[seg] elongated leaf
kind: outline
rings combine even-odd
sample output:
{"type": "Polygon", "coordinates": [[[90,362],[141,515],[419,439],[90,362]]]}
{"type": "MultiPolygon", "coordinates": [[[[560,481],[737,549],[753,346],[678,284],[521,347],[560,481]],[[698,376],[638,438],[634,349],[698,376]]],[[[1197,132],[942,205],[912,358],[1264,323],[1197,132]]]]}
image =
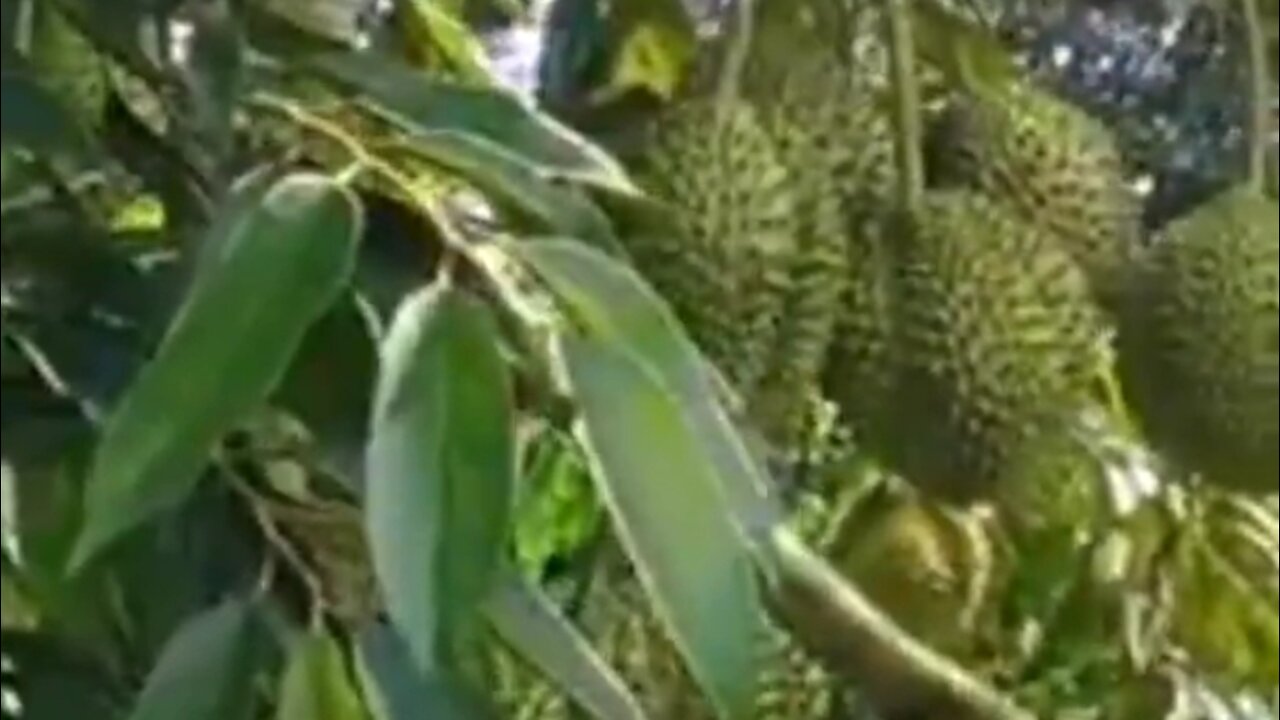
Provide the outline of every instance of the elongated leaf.
{"type": "Polygon", "coordinates": [[[719,401],[705,362],[665,302],[634,271],[602,253],[572,241],[549,240],[511,245],[511,251],[530,265],[570,309],[575,320],[585,325],[593,336],[633,354],[678,401],[704,452],[712,458],[724,493],[733,506],[738,521],[749,535],[773,526],[782,514],[769,496],[767,475],[752,455],[719,401]]]}
{"type": "Polygon", "coordinates": [[[255,662],[261,655],[251,607],[242,601],[232,600],[191,620],[178,630],[162,652],[129,716],[130,720],[249,720],[253,703],[252,680],[256,671],[255,662]]]}
{"type": "Polygon", "coordinates": [[[492,82],[483,44],[459,18],[455,12],[436,0],[396,0],[397,16],[416,53],[442,60],[446,66],[468,81],[487,84],[492,82]]]}
{"type": "Polygon", "coordinates": [[[418,154],[453,171],[466,178],[491,199],[536,222],[544,231],[578,238],[609,250],[615,250],[619,247],[608,217],[587,196],[581,189],[556,183],[540,174],[535,168],[498,144],[476,135],[452,131],[418,132],[414,137],[414,148],[418,154]]]}
{"type": "Polygon", "coordinates": [[[282,179],[234,221],[218,225],[227,234],[203,259],[189,292],[152,362],[144,368],[109,420],[94,459],[86,491],[85,524],[70,566],[75,570],[120,535],[182,500],[193,488],[209,451],[221,436],[265,399],[285,372],[308,327],[331,305],[352,271],[361,222],[358,208],[348,191],[324,177],[301,174],[282,179]]]}
{"type": "Polygon", "coordinates": [[[472,690],[447,676],[421,673],[403,640],[388,626],[374,626],[361,637],[359,668],[365,695],[375,720],[498,720],[492,709],[472,690]]]}
{"type": "Polygon", "coordinates": [[[480,602],[487,596],[507,533],[515,476],[515,443],[511,381],[499,353],[497,325],[486,305],[463,291],[440,283],[411,295],[398,311],[384,343],[366,469],[367,523],[375,569],[391,616],[424,673],[451,667],[460,641],[477,627],[480,602]]]}
{"type": "Polygon", "coordinates": [[[494,88],[481,88],[429,77],[407,66],[368,55],[332,55],[316,60],[316,68],[326,76],[364,96],[389,119],[409,131],[456,131],[476,135],[498,144],[538,169],[551,175],[575,179],[629,192],[634,191],[622,168],[605,153],[570,129],[534,109],[509,92],[494,88]]]}
{"type": "Polygon", "coordinates": [[[912,3],[912,24],[922,58],[934,68],[942,73],[954,86],[970,90],[998,90],[1018,77],[1019,70],[1014,57],[990,31],[935,0],[912,3]]]}
{"type": "Polygon", "coordinates": [[[547,598],[518,579],[511,578],[493,595],[487,605],[487,615],[498,634],[518,653],[555,683],[583,709],[600,720],[646,720],[644,712],[625,684],[595,652],[588,641],[563,617],[547,598]]]}
{"type": "Polygon", "coordinates": [[[299,639],[291,651],[281,686],[277,720],[363,720],[367,717],[358,693],[347,670],[341,648],[332,636],[325,633],[317,633],[299,639]]]}
{"type": "Polygon", "coordinates": [[[734,523],[715,468],[681,410],[679,402],[637,358],[603,342],[566,337],[561,344],[569,381],[583,415],[585,444],[598,485],[641,580],[698,681],[723,719],[740,718],[751,707],[754,691],[756,643],[765,633],[749,549],[734,523]]]}

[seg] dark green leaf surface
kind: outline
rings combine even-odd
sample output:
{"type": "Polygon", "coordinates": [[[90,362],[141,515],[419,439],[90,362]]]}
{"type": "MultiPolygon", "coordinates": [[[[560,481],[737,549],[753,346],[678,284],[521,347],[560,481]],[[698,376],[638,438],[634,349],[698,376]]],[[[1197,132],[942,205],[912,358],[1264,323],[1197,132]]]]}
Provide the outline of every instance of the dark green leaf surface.
{"type": "Polygon", "coordinates": [[[632,187],[621,167],[605,153],[563,125],[531,108],[514,95],[501,89],[481,88],[429,77],[407,66],[366,55],[333,55],[318,60],[316,66],[320,72],[364,96],[390,119],[408,130],[421,132],[456,131],[481,137],[497,144],[537,169],[550,175],[575,179],[630,192],[632,187]]]}
{"type": "Polygon", "coordinates": [[[637,358],[603,342],[563,338],[562,350],[572,391],[583,413],[584,441],[600,489],[641,580],[700,685],[704,688],[721,718],[742,718],[752,705],[755,690],[757,642],[764,637],[764,613],[759,605],[749,549],[733,520],[715,468],[683,414],[679,402],[637,358]]]}
{"type": "Polygon", "coordinates": [[[467,179],[499,205],[534,223],[539,231],[578,238],[611,251],[619,247],[609,218],[581,189],[552,181],[534,167],[498,144],[477,135],[454,131],[417,132],[414,136],[414,148],[416,152],[467,179]]]}
{"type": "Polygon", "coordinates": [[[291,649],[280,690],[277,720],[364,720],[367,716],[356,688],[348,671],[341,647],[332,636],[321,632],[299,638],[291,649]]]}
{"type": "Polygon", "coordinates": [[[418,668],[403,640],[388,626],[374,626],[365,632],[360,641],[360,670],[365,697],[375,720],[499,720],[490,707],[468,688],[447,677],[423,674],[418,668]]]}
{"type": "Polygon", "coordinates": [[[244,602],[232,600],[191,620],[178,630],[162,652],[134,705],[128,720],[249,720],[253,705],[252,683],[260,648],[252,608],[244,602]]]}
{"type": "Polygon", "coordinates": [[[37,152],[62,154],[81,152],[86,146],[87,138],[69,113],[56,98],[26,74],[18,72],[9,66],[17,60],[6,60],[3,74],[0,78],[0,132],[7,148],[12,144],[37,152]]]}
{"type": "MultiPolygon", "coordinates": [[[[5,658],[13,662],[16,669],[13,687],[23,702],[22,720],[64,720],[86,718],[119,718],[120,693],[103,669],[70,646],[49,634],[41,633],[10,632],[5,630],[2,643],[5,658]]],[[[6,667],[6,687],[9,672],[6,667]]]]}
{"type": "Polygon", "coordinates": [[[644,712],[625,684],[594,650],[590,644],[544,595],[516,578],[509,578],[495,593],[487,604],[487,614],[496,631],[511,648],[555,683],[583,709],[599,720],[646,720],[644,712]]]}
{"type": "Polygon", "coordinates": [[[510,379],[499,352],[497,324],[485,304],[461,290],[439,283],[409,296],[397,313],[384,342],[366,469],[367,525],[374,565],[390,614],[423,672],[453,667],[459,643],[477,626],[481,602],[487,596],[507,533],[515,475],[515,440],[510,379]]]}
{"type": "Polygon", "coordinates": [[[351,273],[361,224],[359,209],[346,189],[321,176],[293,175],[278,182],[256,203],[217,227],[226,237],[212,242],[197,271],[190,290],[152,362],[144,368],[108,422],[94,460],[86,494],[85,523],[71,566],[77,569],[118,536],[181,501],[194,487],[201,469],[218,438],[264,401],[283,375],[309,326],[331,305],[351,273]]]}
{"type": "Polygon", "coordinates": [[[363,455],[368,433],[368,422],[378,362],[375,324],[362,298],[349,294],[340,299],[308,332],[277,395],[277,402],[305,424],[326,469],[344,481],[349,489],[363,491],[363,455]]]}

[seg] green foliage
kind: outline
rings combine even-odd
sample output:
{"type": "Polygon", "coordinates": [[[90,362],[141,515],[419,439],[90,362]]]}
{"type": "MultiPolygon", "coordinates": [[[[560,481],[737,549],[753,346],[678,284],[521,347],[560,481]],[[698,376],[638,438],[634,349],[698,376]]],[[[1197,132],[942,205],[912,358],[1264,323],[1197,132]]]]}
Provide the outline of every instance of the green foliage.
{"type": "Polygon", "coordinates": [[[279,693],[277,720],[363,720],[367,715],[347,669],[347,660],[340,645],[332,636],[324,633],[313,633],[296,639],[288,655],[279,693]]]}
{"type": "Polygon", "coordinates": [[[136,380],[105,429],[90,475],[86,494],[85,525],[70,565],[78,570],[116,537],[183,499],[193,487],[210,448],[260,403],[278,384],[310,323],[327,309],[351,271],[361,219],[353,198],[341,187],[317,176],[293,175],[263,189],[247,187],[248,196],[237,199],[211,235],[189,291],[154,359],[136,380]]]}
{"type": "Polygon", "coordinates": [[[192,619],[176,632],[159,657],[128,717],[132,720],[162,720],[179,716],[202,720],[253,718],[253,684],[261,657],[252,607],[244,602],[233,600],[192,619]]]}
{"type": "MultiPolygon", "coordinates": [[[[1067,245],[1105,240],[1115,169],[1070,108],[964,106],[945,180],[965,190],[927,194],[924,213],[901,219],[877,14],[832,1],[762,5],[741,78],[718,78],[735,34],[708,39],[681,2],[563,2],[553,7],[541,91],[556,117],[493,77],[481,27],[522,12],[515,3],[398,1],[386,17],[361,18],[357,0],[232,2],[27,0],[4,4],[3,222],[0,226],[0,459],[4,464],[3,681],[27,720],[413,720],[424,717],[466,720],[833,720],[875,706],[957,718],[1164,717],[1177,697],[1269,697],[1276,683],[1277,527],[1274,499],[1215,490],[1170,468],[1197,470],[1220,486],[1257,491],[1274,479],[1275,271],[1275,202],[1227,195],[1174,226],[1131,268],[1135,303],[1120,336],[1176,339],[1178,375],[1124,361],[1123,389],[1110,388],[1101,324],[1067,245]],[[837,584],[792,607],[784,593],[815,578],[837,584]],[[826,553],[801,562],[793,524],[826,553]],[[1189,415],[1167,413],[1150,400],[1197,402],[1189,415]],[[1200,423],[1180,437],[1159,424],[1177,416],[1200,423]],[[1223,457],[1250,467],[1221,483],[1223,457]],[[839,403],[857,444],[830,422],[839,403]],[[1143,422],[1128,428],[1124,395],[1143,422]]],[[[1025,81],[987,34],[923,2],[914,13],[931,108],[957,87],[984,99],[1025,81]]]]}
{"type": "Polygon", "coordinates": [[[414,658],[424,671],[456,665],[463,643],[473,642],[479,620],[478,608],[489,593],[507,529],[515,471],[515,445],[510,382],[500,354],[496,325],[487,307],[464,291],[440,284],[410,296],[396,313],[384,341],[367,458],[366,509],[373,563],[385,595],[388,613],[408,643],[414,658]]]}
{"type": "Polygon", "coordinates": [[[762,629],[763,615],[757,603],[750,561],[720,495],[714,467],[703,453],[673,397],[639,365],[614,347],[589,340],[565,339],[563,349],[569,380],[584,412],[584,439],[596,476],[602,480],[601,491],[631,555],[642,558],[640,576],[691,664],[692,672],[709,694],[722,718],[744,718],[753,698],[755,674],[752,649],[762,629]],[[638,436],[648,439],[648,449],[630,441],[638,436]],[[685,520],[677,525],[666,523],[680,514],[685,520]]]}

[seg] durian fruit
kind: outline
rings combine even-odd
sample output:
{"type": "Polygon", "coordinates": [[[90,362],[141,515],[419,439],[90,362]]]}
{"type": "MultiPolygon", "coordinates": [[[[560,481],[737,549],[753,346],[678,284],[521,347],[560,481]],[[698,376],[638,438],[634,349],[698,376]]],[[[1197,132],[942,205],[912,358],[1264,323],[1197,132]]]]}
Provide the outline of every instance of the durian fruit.
{"type": "Polygon", "coordinates": [[[639,185],[667,211],[669,227],[650,232],[642,227],[623,234],[623,242],[638,270],[669,302],[707,358],[719,368],[746,402],[751,415],[766,428],[786,425],[786,420],[763,418],[752,400],[764,379],[789,374],[774,365],[795,360],[778,352],[784,321],[797,326],[797,302],[791,290],[801,281],[793,277],[798,255],[798,202],[793,178],[754,109],[746,102],[696,97],[678,102],[651,123],[631,168],[639,185]]]}
{"type": "Polygon", "coordinates": [[[73,113],[77,121],[88,128],[97,125],[104,111],[110,90],[105,64],[90,41],[71,23],[61,10],[51,3],[37,3],[33,5],[29,57],[30,63],[43,85],[61,101],[64,107],[73,113]]]}
{"type": "Polygon", "coordinates": [[[1101,123],[1064,101],[1022,82],[1001,89],[960,93],[941,114],[932,131],[929,156],[932,181],[941,185],[971,188],[1011,205],[1026,219],[1053,233],[1084,269],[1098,297],[1106,302],[1114,292],[1139,234],[1142,208],[1140,197],[1125,179],[1121,156],[1110,133],[1101,123]]]}
{"type": "Polygon", "coordinates": [[[846,192],[859,160],[854,130],[860,108],[852,87],[834,63],[824,62],[820,53],[818,57],[784,58],[748,72],[745,90],[791,179],[795,202],[795,251],[789,259],[786,288],[773,353],[755,396],[763,418],[780,418],[787,425],[770,429],[767,434],[793,446],[812,419],[806,411],[807,392],[818,386],[820,373],[835,332],[849,271],[847,250],[846,192]]]}
{"type": "Polygon", "coordinates": [[[893,381],[886,425],[892,437],[886,449],[890,467],[932,496],[960,502],[988,499],[1005,483],[1033,470],[1041,455],[1056,453],[1080,412],[1090,403],[1094,377],[1101,361],[1101,323],[1080,270],[1053,240],[1004,206],[972,193],[950,192],[929,195],[911,227],[896,238],[890,291],[892,324],[886,372],[893,381]]]}
{"type": "MultiPolygon", "coordinates": [[[[872,602],[905,631],[935,651],[974,668],[982,664],[985,646],[995,629],[1002,585],[993,540],[976,515],[952,510],[909,493],[885,489],[864,502],[847,521],[845,530],[830,551],[832,564],[872,602]]],[[[867,677],[859,677],[859,688],[884,717],[933,717],[915,704],[927,701],[914,686],[913,676],[893,658],[870,655],[859,661],[867,677]]]]}
{"type": "Polygon", "coordinates": [[[1278,469],[1278,337],[1280,333],[1278,290],[1277,202],[1246,186],[1229,190],[1171,225],[1143,255],[1133,271],[1120,328],[1120,365],[1125,391],[1152,444],[1176,465],[1224,488],[1274,494],[1278,469]]]}

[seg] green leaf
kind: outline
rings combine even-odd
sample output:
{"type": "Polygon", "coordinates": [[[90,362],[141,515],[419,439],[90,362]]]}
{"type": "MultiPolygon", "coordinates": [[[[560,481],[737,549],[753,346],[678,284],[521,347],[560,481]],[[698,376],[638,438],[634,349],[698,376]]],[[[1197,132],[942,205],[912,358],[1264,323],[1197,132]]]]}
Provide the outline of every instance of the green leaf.
{"type": "Polygon", "coordinates": [[[663,299],[630,268],[598,251],[573,241],[547,240],[510,245],[510,251],[531,266],[566,306],[570,315],[593,336],[632,355],[652,373],[655,380],[676,397],[704,453],[712,459],[722,489],[745,532],[752,534],[769,529],[781,518],[781,512],[769,494],[769,483],[765,471],[752,455],[718,398],[710,368],[663,299]]]}
{"type": "Polygon", "coordinates": [[[532,457],[525,464],[521,485],[523,492],[519,502],[513,529],[514,549],[521,572],[528,578],[541,578],[553,559],[571,557],[583,549],[598,533],[602,525],[603,513],[596,498],[589,473],[579,447],[557,429],[547,429],[529,445],[532,457]]]}
{"type": "Polygon", "coordinates": [[[413,149],[417,154],[466,178],[493,201],[535,222],[542,231],[578,238],[612,251],[619,248],[609,217],[579,188],[556,183],[539,173],[537,169],[500,145],[480,136],[454,131],[432,131],[415,133],[413,149]]]}
{"type": "Polygon", "coordinates": [[[590,644],[543,594],[517,579],[508,579],[490,599],[487,605],[487,614],[496,631],[509,646],[556,684],[581,708],[600,720],[646,720],[644,712],[625,684],[594,650],[590,644]]]}
{"type": "Polygon", "coordinates": [[[491,84],[493,79],[490,73],[483,44],[458,17],[455,10],[444,6],[439,0],[396,0],[397,17],[401,20],[401,26],[416,53],[430,57],[439,57],[447,67],[469,82],[484,84],[491,84]]]}
{"type": "Polygon", "coordinates": [[[565,337],[561,347],[571,388],[582,412],[584,441],[597,483],[640,578],[700,685],[707,693],[721,718],[743,718],[753,703],[756,673],[755,645],[766,633],[749,549],[732,518],[715,468],[683,413],[677,399],[639,359],[603,342],[565,337]]]}
{"type": "Polygon", "coordinates": [[[371,55],[348,55],[324,56],[315,61],[316,69],[331,80],[363,96],[389,120],[407,130],[416,132],[453,131],[475,135],[496,144],[546,175],[588,182],[634,195],[635,190],[621,166],[603,151],[564,125],[531,107],[511,92],[498,88],[481,88],[427,76],[405,65],[371,55]]]}
{"type": "Polygon", "coordinates": [[[297,31],[304,32],[328,42],[350,46],[357,45],[363,31],[363,17],[369,6],[360,0],[263,0],[258,5],[280,21],[289,25],[297,31]]]}
{"type": "Polygon", "coordinates": [[[912,22],[918,48],[924,61],[943,73],[952,85],[972,91],[998,91],[1020,76],[1018,66],[1012,54],[991,31],[957,13],[936,0],[926,0],[912,4],[912,22]]]}
{"type": "Polygon", "coordinates": [[[114,686],[108,673],[90,658],[62,638],[50,633],[6,632],[3,636],[6,690],[10,684],[8,662],[12,662],[16,670],[13,689],[20,694],[22,702],[21,720],[55,720],[111,718],[120,718],[118,688],[114,686]]]}
{"type": "Polygon", "coordinates": [[[214,239],[196,272],[191,288],[152,362],[142,370],[106,425],[92,465],[85,500],[85,524],[70,566],[77,570],[120,535],[181,502],[194,487],[208,454],[220,437],[264,401],[282,377],[309,326],[333,303],[352,270],[362,219],[357,205],[347,189],[324,177],[299,173],[280,180],[257,202],[215,226],[225,237],[214,239]]]}
{"type": "Polygon", "coordinates": [[[87,146],[87,138],[82,129],[55,96],[41,86],[26,73],[15,71],[10,67],[16,60],[5,60],[5,67],[0,79],[0,134],[3,138],[7,149],[13,144],[39,153],[62,154],[82,152],[87,146]]]}
{"type": "Polygon", "coordinates": [[[468,293],[442,282],[411,295],[398,310],[384,342],[366,465],[366,512],[373,562],[392,620],[404,636],[423,672],[454,668],[461,642],[479,627],[479,606],[488,593],[507,535],[515,478],[515,437],[511,380],[500,354],[498,325],[488,307],[468,293]]]}
{"type": "Polygon", "coordinates": [[[484,700],[467,687],[447,676],[421,673],[400,636],[387,626],[373,626],[362,635],[360,642],[360,673],[364,693],[375,720],[498,720],[497,716],[484,700]]]}
{"type": "Polygon", "coordinates": [[[364,720],[367,716],[357,691],[348,672],[342,650],[337,641],[327,633],[319,632],[298,639],[290,652],[280,691],[280,702],[276,716],[277,720],[364,720]]]}
{"type": "Polygon", "coordinates": [[[128,717],[134,720],[249,720],[253,704],[253,680],[261,648],[251,607],[240,600],[232,600],[190,620],[177,631],[160,655],[128,717]]]}
{"type": "Polygon", "coordinates": [[[277,393],[277,402],[305,425],[317,447],[322,464],[352,490],[363,491],[363,454],[368,435],[368,422],[378,361],[375,321],[362,298],[349,293],[338,301],[309,331],[277,393]]]}
{"type": "Polygon", "coordinates": [[[678,0],[640,0],[615,3],[610,15],[611,34],[618,39],[613,71],[605,93],[620,95],[634,88],[643,88],[661,97],[671,98],[685,77],[687,68],[694,58],[697,46],[696,32],[688,13],[678,0]]]}

